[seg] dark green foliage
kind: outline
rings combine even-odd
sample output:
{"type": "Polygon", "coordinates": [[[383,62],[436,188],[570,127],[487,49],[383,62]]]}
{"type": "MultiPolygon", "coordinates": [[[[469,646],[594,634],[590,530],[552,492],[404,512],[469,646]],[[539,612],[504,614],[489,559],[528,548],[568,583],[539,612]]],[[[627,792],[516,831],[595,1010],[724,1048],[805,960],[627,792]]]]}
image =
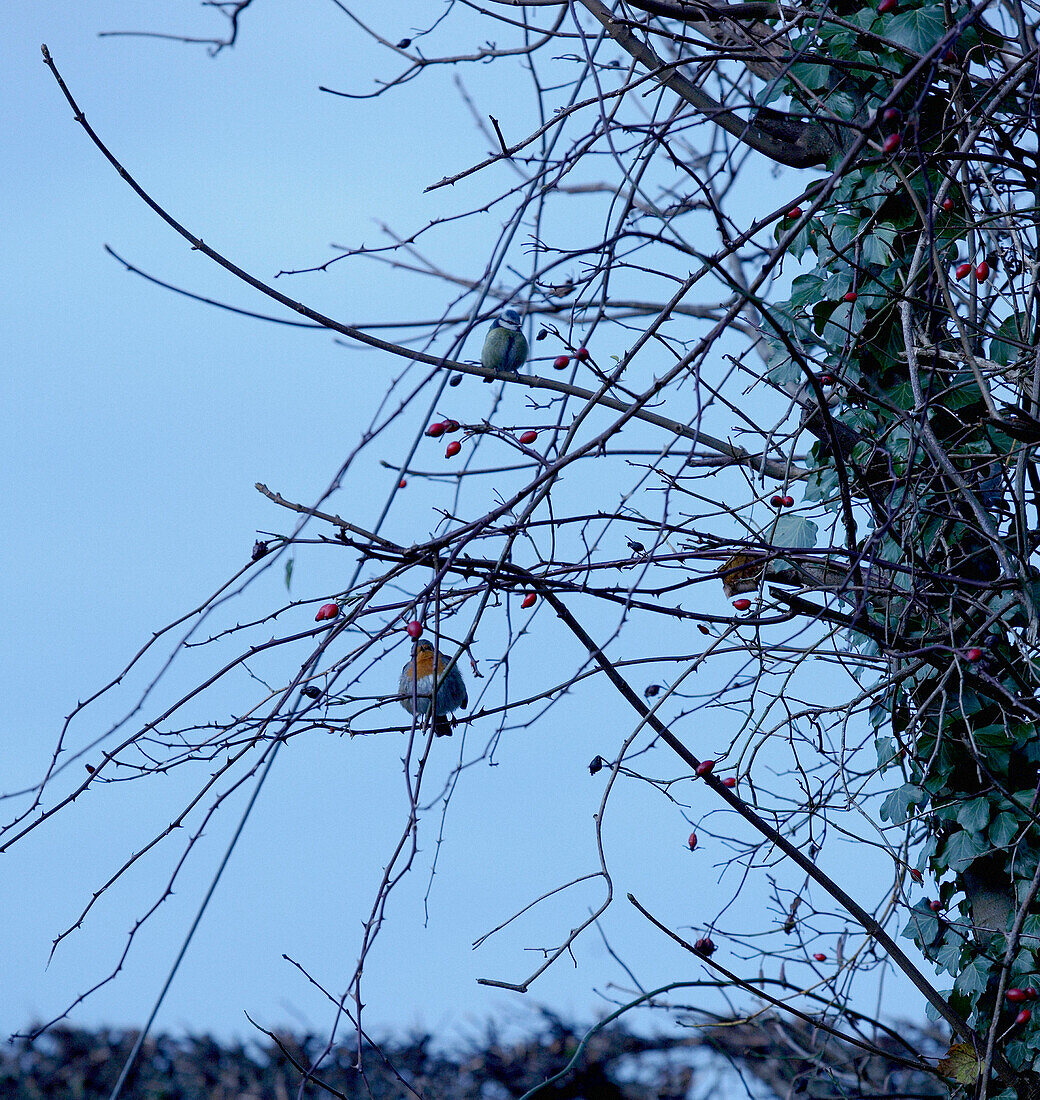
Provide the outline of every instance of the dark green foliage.
{"type": "MultiPolygon", "coordinates": [[[[358,1046],[347,1036],[323,1058],[313,1080],[301,1086],[301,1067],[310,1067],[327,1047],[324,1036],[279,1033],[256,1044],[220,1044],[207,1035],[148,1039],[123,1094],[126,1100],[259,1100],[340,1096],[378,1100],[420,1095],[427,1100],[505,1100],[519,1096],[564,1071],[587,1032],[545,1013],[542,1031],[528,1040],[506,1043],[490,1028],[483,1041],[455,1053],[436,1053],[430,1034],[362,1048],[363,1076],[355,1067],[358,1046]]],[[[898,1034],[877,1036],[877,1053],[868,1054],[806,1024],[765,1015],[752,1023],[733,1020],[698,1027],[676,1037],[642,1038],[616,1024],[592,1034],[575,1066],[541,1093],[546,1100],[674,1100],[717,1093],[719,1073],[727,1064],[780,1095],[807,1092],[818,1098],[883,1097],[903,1092],[926,1098],[942,1095],[942,1085],[933,1076],[907,1069],[899,1060],[940,1051],[943,1044],[938,1034],[904,1026],[898,1034]]],[[[106,1100],[136,1034],[58,1027],[36,1041],[17,1040],[0,1053],[0,1095],[6,1100],[106,1100]]]]}

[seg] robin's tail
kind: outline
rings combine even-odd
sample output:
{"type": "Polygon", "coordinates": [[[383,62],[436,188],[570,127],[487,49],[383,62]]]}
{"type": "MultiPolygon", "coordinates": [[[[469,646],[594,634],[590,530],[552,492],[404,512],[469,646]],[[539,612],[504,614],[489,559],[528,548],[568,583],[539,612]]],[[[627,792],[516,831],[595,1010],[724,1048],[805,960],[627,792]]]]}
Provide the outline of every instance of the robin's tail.
{"type": "Polygon", "coordinates": [[[453,733],[453,725],[448,717],[444,715],[437,714],[434,718],[434,723],[433,727],[435,736],[451,736],[453,733]]]}

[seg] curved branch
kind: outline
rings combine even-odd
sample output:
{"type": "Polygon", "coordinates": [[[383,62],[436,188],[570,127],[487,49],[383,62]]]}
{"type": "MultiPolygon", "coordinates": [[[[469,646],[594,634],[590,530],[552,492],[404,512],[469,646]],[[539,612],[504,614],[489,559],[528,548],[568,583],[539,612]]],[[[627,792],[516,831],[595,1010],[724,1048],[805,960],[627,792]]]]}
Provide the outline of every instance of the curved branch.
{"type": "Polygon", "coordinates": [[[814,124],[795,121],[775,111],[759,109],[753,123],[744,119],[731,108],[722,106],[689,80],[660,59],[648,45],[639,41],[626,24],[616,19],[599,0],[578,0],[614,40],[640,64],[655,73],[655,79],[686,101],[709,120],[750,148],[779,163],[798,168],[806,168],[825,164],[838,148],[824,129],[814,124]]]}

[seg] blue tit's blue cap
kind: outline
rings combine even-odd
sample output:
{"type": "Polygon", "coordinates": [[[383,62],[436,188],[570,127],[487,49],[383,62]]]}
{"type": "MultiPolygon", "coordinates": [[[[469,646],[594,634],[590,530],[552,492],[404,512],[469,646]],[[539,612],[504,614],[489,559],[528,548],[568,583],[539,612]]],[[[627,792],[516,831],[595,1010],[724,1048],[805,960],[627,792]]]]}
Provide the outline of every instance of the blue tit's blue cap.
{"type": "Polygon", "coordinates": [[[501,319],[504,324],[513,327],[519,327],[521,322],[521,315],[517,310],[511,309],[505,309],[501,315],[501,319]]]}

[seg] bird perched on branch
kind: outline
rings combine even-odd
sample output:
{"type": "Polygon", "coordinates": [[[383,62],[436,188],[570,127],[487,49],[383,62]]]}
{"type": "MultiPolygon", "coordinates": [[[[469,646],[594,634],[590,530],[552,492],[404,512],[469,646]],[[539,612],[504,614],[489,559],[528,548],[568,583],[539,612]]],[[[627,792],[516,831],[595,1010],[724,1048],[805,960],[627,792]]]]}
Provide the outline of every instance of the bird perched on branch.
{"type": "MultiPolygon", "coordinates": [[[[506,309],[493,322],[487,334],[481,355],[481,362],[484,367],[492,370],[516,373],[526,361],[528,354],[528,342],[520,330],[521,318],[519,312],[513,309],[506,309]]],[[[484,382],[491,382],[493,378],[485,378],[484,382]]]]}
{"type": "Polygon", "coordinates": [[[423,640],[417,643],[412,659],[405,664],[400,677],[399,686],[402,704],[410,714],[425,715],[429,712],[435,686],[435,667],[437,681],[433,728],[436,736],[450,736],[454,728],[447,717],[448,713],[468,705],[467,691],[457,663],[444,675],[449,662],[438,653],[431,642],[423,640]]]}

